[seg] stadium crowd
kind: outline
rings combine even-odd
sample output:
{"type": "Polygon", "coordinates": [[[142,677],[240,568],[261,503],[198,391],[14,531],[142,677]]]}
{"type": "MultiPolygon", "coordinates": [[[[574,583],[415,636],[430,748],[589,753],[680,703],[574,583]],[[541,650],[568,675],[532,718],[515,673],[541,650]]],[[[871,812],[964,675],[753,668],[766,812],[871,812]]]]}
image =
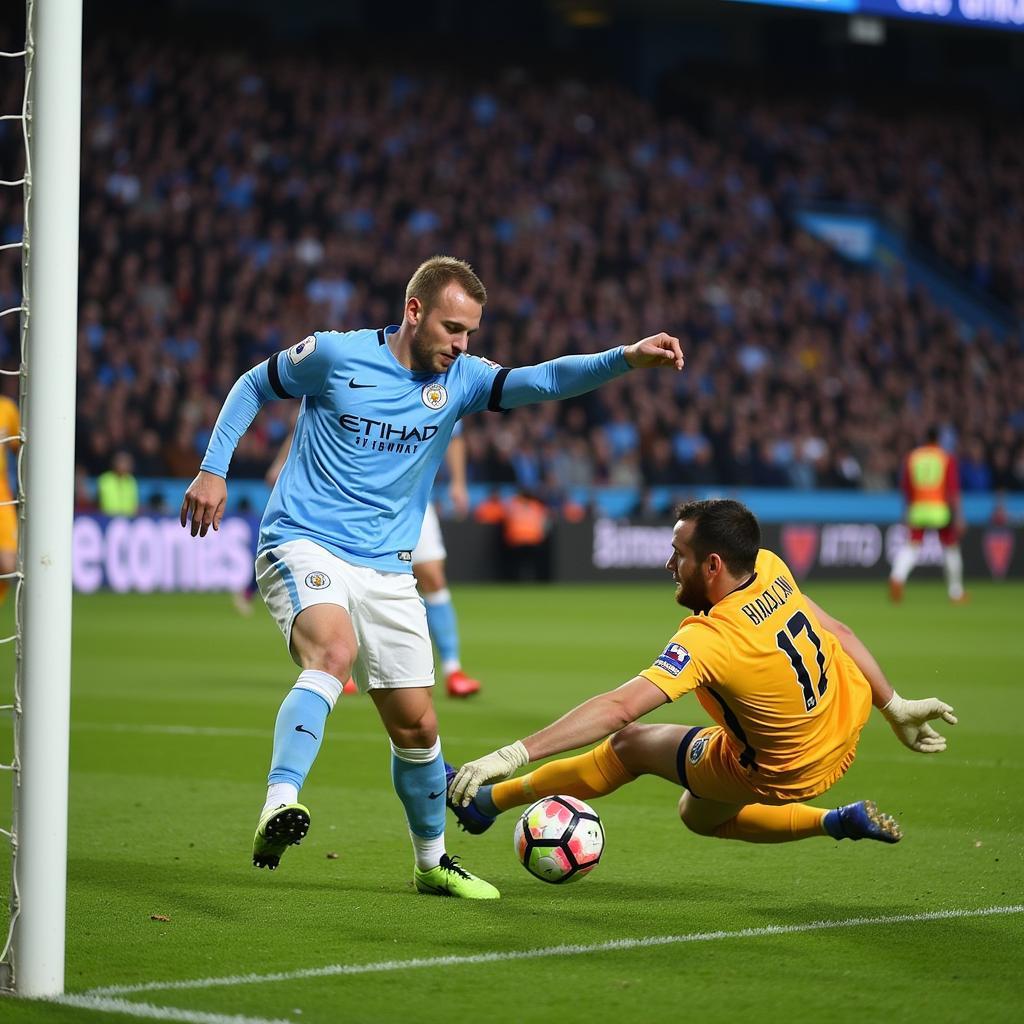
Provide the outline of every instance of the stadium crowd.
{"type": "Polygon", "coordinates": [[[764,176],[783,181],[792,199],[868,204],[973,286],[1024,318],[1024,137],[1012,122],[979,108],[957,114],[944,106],[899,108],[890,102],[854,103],[788,96],[767,98],[724,85],[710,101],[707,119],[717,137],[739,137],[745,146],[744,154],[764,176]]]}
{"type": "MultiPolygon", "coordinates": [[[[476,78],[381,65],[357,69],[288,53],[264,59],[123,37],[90,46],[85,63],[80,297],[78,463],[90,477],[104,473],[118,450],[132,454],[137,476],[192,476],[224,396],[241,371],[315,330],[395,323],[407,279],[420,260],[441,250],[472,260],[491,296],[474,352],[516,366],[670,329],[684,340],[688,371],[677,378],[630,375],[592,397],[501,416],[479,415],[467,431],[470,480],[522,486],[703,484],[886,489],[895,486],[901,457],[933,421],[959,453],[965,490],[1024,489],[1024,360],[1019,339],[968,331],[892,268],[883,273],[855,268],[794,226],[788,214],[793,198],[873,201],[972,282],[1024,312],[1024,180],[1021,136],[993,139],[967,117],[891,118],[824,101],[748,106],[722,98],[704,123],[659,116],[652,105],[616,85],[541,78],[519,69],[476,78]]],[[[236,451],[233,476],[262,476],[291,424],[286,402],[265,408],[236,451]]],[[[0,189],[0,244],[21,238],[20,198],[0,189]]],[[[20,302],[16,254],[0,263],[0,307],[20,302]]],[[[21,130],[0,123],[3,176],[17,167],[21,130]]],[[[7,362],[17,350],[17,325],[7,317],[0,339],[7,362]]],[[[20,81],[6,89],[5,110],[20,103],[20,81]]]]}

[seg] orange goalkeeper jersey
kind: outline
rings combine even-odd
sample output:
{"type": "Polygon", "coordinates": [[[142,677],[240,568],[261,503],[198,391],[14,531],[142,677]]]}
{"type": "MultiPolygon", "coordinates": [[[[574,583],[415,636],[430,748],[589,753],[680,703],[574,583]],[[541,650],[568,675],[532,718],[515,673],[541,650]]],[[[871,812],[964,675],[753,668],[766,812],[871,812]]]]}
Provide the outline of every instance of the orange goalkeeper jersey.
{"type": "Polygon", "coordinates": [[[692,690],[714,721],[724,728],[738,760],[756,785],[773,789],[807,789],[832,780],[849,755],[871,710],[871,691],[867,680],[833,635],[822,627],[784,562],[770,550],[759,551],[752,580],[720,601],[706,614],[688,616],[654,665],[639,673],[660,688],[673,701],[692,690]]]}

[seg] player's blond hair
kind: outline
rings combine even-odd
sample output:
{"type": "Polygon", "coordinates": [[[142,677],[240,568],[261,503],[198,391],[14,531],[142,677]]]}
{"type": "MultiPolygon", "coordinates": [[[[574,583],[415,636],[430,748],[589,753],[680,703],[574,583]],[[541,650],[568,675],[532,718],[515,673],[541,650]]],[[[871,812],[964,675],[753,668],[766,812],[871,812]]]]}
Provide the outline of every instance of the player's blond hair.
{"type": "Polygon", "coordinates": [[[406,288],[406,304],[413,297],[417,298],[428,311],[435,305],[443,289],[450,283],[454,281],[475,301],[482,305],[486,304],[487,296],[485,287],[468,262],[450,256],[436,255],[421,264],[411,278],[406,288]]]}

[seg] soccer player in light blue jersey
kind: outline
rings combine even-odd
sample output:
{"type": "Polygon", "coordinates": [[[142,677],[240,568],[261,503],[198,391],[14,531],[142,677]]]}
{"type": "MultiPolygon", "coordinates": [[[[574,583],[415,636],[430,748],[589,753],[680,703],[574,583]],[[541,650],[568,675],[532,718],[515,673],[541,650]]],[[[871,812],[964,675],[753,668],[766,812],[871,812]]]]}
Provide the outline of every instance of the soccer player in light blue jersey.
{"type": "Polygon", "coordinates": [[[414,884],[419,892],[475,899],[497,899],[499,891],[448,857],[444,840],[446,779],[432,698],[433,662],[425,612],[411,573],[411,562],[434,478],[459,417],[484,410],[499,412],[536,402],[580,395],[637,367],[683,368],[679,340],[664,333],[597,354],[568,356],[533,366],[509,369],[467,354],[469,337],[478,330],[487,294],[468,263],[439,255],[421,265],[408,283],[403,321],[399,327],[316,333],[250,370],[237,381],[224,403],[199,472],[184,496],[180,520],[196,537],[218,528],[227,501],[226,475],[233,450],[265,401],[302,398],[293,444],[262,519],[256,568],[260,591],[301,671],[282,704],[276,722],[267,796],[254,841],[253,864],[276,869],[283,851],[306,836],[311,817],[297,796],[320,748],[327,719],[350,673],[371,695],[391,742],[393,784],[406,812],[415,857],[414,884]]]}

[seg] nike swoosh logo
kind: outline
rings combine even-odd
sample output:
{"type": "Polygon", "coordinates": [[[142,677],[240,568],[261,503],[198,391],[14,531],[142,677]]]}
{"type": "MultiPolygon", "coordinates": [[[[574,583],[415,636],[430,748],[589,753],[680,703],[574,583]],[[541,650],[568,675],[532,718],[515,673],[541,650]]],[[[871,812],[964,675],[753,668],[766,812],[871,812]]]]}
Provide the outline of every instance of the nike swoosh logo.
{"type": "Polygon", "coordinates": [[[298,725],[295,727],[295,731],[305,733],[311,736],[315,739],[317,739],[317,736],[309,730],[306,730],[302,725],[298,725]]]}
{"type": "Polygon", "coordinates": [[[442,796],[445,791],[442,791],[437,793],[429,793],[428,796],[429,799],[436,799],[442,796]]]}
{"type": "Polygon", "coordinates": [[[348,384],[349,388],[354,388],[352,389],[361,388],[370,388],[378,386],[374,384],[360,384],[355,381],[355,379],[350,379],[348,384]]]}

